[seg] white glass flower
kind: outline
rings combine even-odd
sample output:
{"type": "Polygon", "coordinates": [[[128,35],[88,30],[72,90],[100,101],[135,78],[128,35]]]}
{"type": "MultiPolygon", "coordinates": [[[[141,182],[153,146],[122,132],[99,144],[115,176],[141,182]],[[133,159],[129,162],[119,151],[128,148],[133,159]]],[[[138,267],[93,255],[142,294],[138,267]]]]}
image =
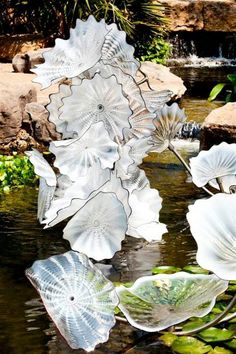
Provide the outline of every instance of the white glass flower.
{"type": "Polygon", "coordinates": [[[159,195],[158,191],[149,187],[146,187],[140,190],[133,190],[129,197],[129,202],[131,209],[131,214],[128,220],[128,226],[127,235],[139,238],[141,237],[146,239],[148,242],[159,241],[162,239],[162,235],[167,232],[166,225],[159,222],[159,214],[162,204],[162,199],[159,195]]]}
{"type": "Polygon", "coordinates": [[[87,256],[99,261],[103,259],[112,258],[115,253],[121,249],[121,242],[125,237],[125,233],[127,229],[127,217],[123,206],[114,193],[105,193],[101,192],[88,201],[74,216],[69,222],[65,228],[63,237],[69,241],[72,249],[86,254],[87,256]]]}
{"type": "Polygon", "coordinates": [[[35,149],[33,151],[29,151],[25,153],[29,158],[30,162],[33,164],[35,172],[40,178],[39,183],[38,201],[38,205],[37,218],[41,224],[43,220],[46,212],[49,208],[55,191],[57,182],[55,173],[49,164],[44,158],[42,154],[35,149]]]}
{"type": "Polygon", "coordinates": [[[49,315],[56,325],[58,329],[72,349],[82,348],[87,351],[92,351],[97,344],[105,342],[108,340],[110,330],[115,324],[114,310],[117,305],[118,301],[116,293],[112,283],[104,277],[101,271],[93,265],[85,255],[71,251],[60,255],[53,256],[45,260],[36,261],[31,268],[26,270],[26,275],[39,293],[49,315]]]}
{"type": "Polygon", "coordinates": [[[102,78],[98,73],[91,80],[85,79],[82,81],[81,85],[71,86],[72,95],[63,99],[64,105],[61,109],[62,111],[60,118],[66,122],[68,131],[75,131],[80,138],[92,124],[102,121],[111,138],[117,137],[123,139],[123,129],[130,126],[128,119],[132,112],[129,107],[129,103],[123,94],[121,85],[117,83],[115,76],[112,76],[106,79],[102,78]]]}
{"type": "Polygon", "coordinates": [[[142,91],[142,95],[144,99],[147,108],[150,112],[154,113],[161,109],[171,98],[173,96],[173,92],[169,90],[165,90],[159,91],[152,90],[148,91],[142,91]]]}
{"type": "Polygon", "coordinates": [[[89,169],[87,175],[83,177],[78,178],[76,182],[67,182],[64,189],[62,185],[57,188],[55,192],[55,197],[52,201],[50,207],[45,214],[45,219],[43,223],[46,224],[45,228],[53,226],[67,218],[73,215],[91,198],[97,194],[100,187],[110,180],[111,172],[109,169],[102,170],[99,164],[94,164],[92,168],[89,169]]]}
{"type": "Polygon", "coordinates": [[[148,138],[144,138],[136,139],[138,138],[133,138],[123,145],[119,145],[119,153],[120,157],[119,159],[115,164],[115,170],[117,171],[117,175],[122,179],[124,180],[129,179],[132,172],[132,171],[136,170],[137,166],[142,163],[144,157],[146,157],[148,152],[150,148],[149,140],[148,138]]]}
{"type": "Polygon", "coordinates": [[[77,19],[75,28],[70,30],[70,37],[68,40],[56,39],[55,47],[44,53],[45,63],[38,65],[36,69],[30,69],[38,75],[33,81],[40,83],[44,89],[53,83],[55,83],[64,78],[70,78],[77,76],[90,68],[100,60],[102,53],[101,51],[104,44],[105,36],[108,32],[108,30],[103,19],[98,23],[93,16],[89,16],[87,21],[84,22],[78,19],[77,19]]]}
{"type": "Polygon", "coordinates": [[[57,131],[62,134],[63,139],[69,138],[73,138],[75,134],[72,130],[72,132],[68,132],[67,129],[67,124],[65,121],[61,120],[59,116],[60,116],[61,112],[59,110],[63,105],[63,98],[71,95],[71,92],[70,85],[61,84],[60,86],[59,84],[59,92],[51,94],[50,97],[50,102],[46,107],[49,113],[49,121],[53,123],[55,126],[57,131]]]}
{"type": "Polygon", "coordinates": [[[102,169],[108,168],[112,169],[114,162],[119,159],[118,149],[118,145],[112,141],[105,129],[103,122],[99,122],[91,125],[81,138],[63,140],[51,142],[49,149],[56,157],[54,164],[54,166],[58,168],[62,174],[68,175],[72,181],[77,181],[78,177],[83,177],[87,175],[94,164],[100,163],[102,169]]]}
{"type": "Polygon", "coordinates": [[[228,282],[220,279],[214,275],[196,275],[183,272],[172,274],[162,274],[151,276],[142,277],[137,280],[132,287],[128,288],[121,286],[116,289],[120,302],[118,306],[132,326],[150,332],[159,331],[181,322],[193,316],[201,317],[210,312],[214,305],[216,297],[227,289],[228,282]]]}
{"type": "Polygon", "coordinates": [[[108,32],[105,37],[105,40],[102,49],[102,54],[101,59],[105,65],[106,64],[121,68],[123,72],[132,76],[135,77],[138,70],[141,64],[134,58],[134,47],[130,45],[126,42],[126,32],[118,30],[117,25],[113,23],[107,26],[108,32]]]}
{"type": "Polygon", "coordinates": [[[158,152],[160,153],[167,149],[171,141],[176,135],[180,129],[186,118],[184,111],[180,109],[177,103],[174,103],[170,106],[165,105],[161,110],[156,112],[156,117],[153,122],[156,130],[152,134],[151,141],[153,145],[152,151],[158,152]]]}
{"type": "Polygon", "coordinates": [[[132,170],[130,174],[128,179],[122,180],[122,183],[123,187],[129,191],[129,193],[131,193],[135,190],[140,190],[146,187],[150,187],[150,183],[146,176],[145,172],[139,168],[137,167],[136,169],[132,170]]]}
{"type": "Polygon", "coordinates": [[[232,195],[222,193],[218,193],[208,199],[196,201],[194,205],[190,206],[187,216],[191,232],[196,241],[198,246],[197,256],[197,261],[201,267],[208,269],[215,273],[219,277],[228,280],[236,280],[236,224],[235,220],[236,210],[236,195],[232,194],[232,195]]]}
{"type": "MultiPolygon", "coordinates": [[[[236,144],[229,144],[225,142],[220,143],[222,144],[216,146],[212,146],[210,150],[206,151],[201,151],[198,156],[190,159],[190,164],[193,182],[199,187],[206,185],[210,180],[214,187],[218,186],[217,185],[216,178],[220,178],[231,175],[236,176],[236,144]]],[[[226,178],[226,189],[229,189],[228,182],[226,178]]],[[[222,178],[222,183],[224,180],[222,178]]]]}
{"type": "Polygon", "coordinates": [[[133,136],[137,138],[148,137],[154,132],[155,128],[153,121],[156,116],[154,113],[149,112],[147,108],[141,105],[136,108],[133,112],[133,113],[129,119],[131,125],[131,129],[125,129],[125,135],[126,141],[133,137],[133,136]]]}

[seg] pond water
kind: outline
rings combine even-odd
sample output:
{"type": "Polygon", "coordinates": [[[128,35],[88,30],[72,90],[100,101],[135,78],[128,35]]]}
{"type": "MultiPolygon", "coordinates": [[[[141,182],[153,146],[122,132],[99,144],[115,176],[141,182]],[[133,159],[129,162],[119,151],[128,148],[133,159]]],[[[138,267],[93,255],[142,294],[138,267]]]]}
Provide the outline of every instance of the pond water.
{"type": "MultiPolygon", "coordinates": [[[[55,329],[49,319],[36,293],[24,275],[25,269],[38,259],[43,259],[55,254],[62,253],[69,250],[69,245],[62,237],[62,226],[47,230],[43,230],[36,220],[37,190],[28,187],[12,191],[10,194],[0,196],[0,223],[1,227],[0,252],[0,354],[31,354],[82,353],[83,351],[71,351],[62,338],[55,335],[55,329]]],[[[163,199],[163,205],[160,220],[167,224],[169,233],[164,236],[162,243],[148,244],[142,240],[127,237],[123,244],[122,251],[117,253],[111,262],[113,269],[107,264],[102,266],[113,281],[123,282],[134,281],[137,277],[151,274],[150,269],[157,265],[171,265],[183,267],[188,264],[195,264],[195,257],[196,245],[190,234],[185,215],[189,204],[202,195],[188,180],[188,176],[174,156],[168,152],[161,155],[152,154],[143,165],[153,187],[158,189],[163,199]]],[[[123,323],[118,323],[112,333],[109,342],[101,346],[93,353],[118,353],[140,336],[140,332],[123,323]]],[[[160,348],[160,344],[156,342],[155,349],[150,352],[169,353],[169,348],[160,348]]],[[[186,157],[197,152],[183,150],[186,157]]],[[[145,352],[148,347],[144,347],[141,352],[145,352]]],[[[140,353],[132,350],[128,353],[140,353]]]]}

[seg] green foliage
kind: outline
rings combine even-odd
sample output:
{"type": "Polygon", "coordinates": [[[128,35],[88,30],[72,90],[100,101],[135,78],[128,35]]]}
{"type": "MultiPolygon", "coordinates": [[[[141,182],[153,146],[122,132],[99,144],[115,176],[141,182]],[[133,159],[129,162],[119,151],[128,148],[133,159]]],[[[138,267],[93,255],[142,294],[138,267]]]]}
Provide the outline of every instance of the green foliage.
{"type": "Polygon", "coordinates": [[[136,50],[138,58],[142,61],[150,61],[155,63],[164,64],[165,64],[166,60],[170,57],[171,51],[171,47],[169,43],[165,41],[163,37],[158,37],[146,42],[140,43],[139,46],[136,46],[136,50]]]}
{"type": "Polygon", "coordinates": [[[208,100],[211,101],[215,100],[216,98],[221,92],[225,94],[225,102],[232,102],[236,101],[236,74],[229,74],[228,76],[227,74],[228,83],[220,83],[214,86],[209,95],[208,100]]]}
{"type": "Polygon", "coordinates": [[[0,155],[0,189],[5,192],[9,191],[11,187],[18,187],[24,185],[31,185],[35,184],[36,178],[32,164],[29,162],[28,157],[24,156],[15,155],[9,156],[0,155]]]}
{"type": "Polygon", "coordinates": [[[145,42],[148,37],[152,38],[163,33],[163,25],[167,22],[164,12],[164,7],[160,4],[151,0],[92,0],[42,0],[38,1],[32,0],[3,0],[0,4],[0,10],[2,15],[0,21],[0,31],[3,33],[42,33],[47,36],[60,37],[68,38],[69,33],[69,29],[75,26],[76,18],[86,19],[91,13],[98,20],[104,18],[107,23],[116,22],[119,28],[126,31],[129,40],[135,43],[139,40],[141,42],[145,42]]]}

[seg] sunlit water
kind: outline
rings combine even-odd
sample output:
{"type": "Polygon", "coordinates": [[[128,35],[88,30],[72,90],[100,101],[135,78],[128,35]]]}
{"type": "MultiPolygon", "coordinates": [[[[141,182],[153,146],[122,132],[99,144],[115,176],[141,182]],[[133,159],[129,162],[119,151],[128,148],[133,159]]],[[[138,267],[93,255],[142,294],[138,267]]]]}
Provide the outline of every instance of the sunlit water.
{"type": "MultiPolygon", "coordinates": [[[[0,354],[31,354],[82,353],[82,351],[71,351],[60,335],[56,335],[55,329],[48,317],[36,293],[24,275],[24,271],[36,260],[45,258],[69,250],[69,245],[62,237],[62,225],[46,231],[36,222],[37,192],[34,188],[22,188],[0,197],[0,222],[1,226],[0,249],[0,354]]],[[[195,264],[196,245],[190,234],[185,215],[189,205],[198,197],[203,195],[189,182],[189,178],[174,156],[169,153],[165,153],[161,155],[151,155],[143,165],[152,186],[158,189],[163,199],[163,206],[159,220],[167,224],[169,233],[164,236],[162,242],[148,245],[145,241],[127,237],[123,244],[122,251],[117,253],[111,262],[114,267],[110,270],[108,263],[102,268],[109,272],[113,281],[122,282],[132,281],[141,276],[151,274],[151,268],[157,265],[171,265],[183,267],[188,264],[195,264]]],[[[120,353],[140,335],[140,331],[136,331],[127,325],[119,323],[113,331],[108,343],[100,346],[94,353],[120,353]]],[[[167,348],[160,348],[157,342],[151,353],[169,353],[167,348]]],[[[139,351],[129,351],[129,353],[139,353],[139,351]]],[[[190,155],[185,150],[184,156],[190,155]]]]}

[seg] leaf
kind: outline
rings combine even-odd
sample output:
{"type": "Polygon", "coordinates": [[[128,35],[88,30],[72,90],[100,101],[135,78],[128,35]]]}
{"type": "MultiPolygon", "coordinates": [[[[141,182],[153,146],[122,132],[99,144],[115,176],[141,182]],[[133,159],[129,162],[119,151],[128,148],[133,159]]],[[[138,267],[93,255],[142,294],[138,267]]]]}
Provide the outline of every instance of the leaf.
{"type": "Polygon", "coordinates": [[[215,85],[211,91],[209,97],[208,96],[208,101],[213,101],[218,95],[227,84],[225,83],[220,83],[216,85],[215,85]]]}
{"type": "Polygon", "coordinates": [[[236,86],[236,74],[228,74],[227,77],[229,81],[232,81],[230,82],[234,85],[232,86],[236,86]]]}
{"type": "Polygon", "coordinates": [[[226,348],[216,346],[214,349],[209,352],[209,354],[233,354],[232,351],[225,349],[226,348]]]}
{"type": "Polygon", "coordinates": [[[212,348],[211,346],[207,345],[199,340],[195,338],[187,336],[183,336],[176,339],[173,343],[171,348],[176,352],[182,354],[201,354],[208,353],[212,348]]]}
{"type": "Polygon", "coordinates": [[[225,343],[226,346],[231,349],[235,349],[236,351],[236,339],[234,339],[230,341],[225,343]]]}
{"type": "Polygon", "coordinates": [[[173,343],[178,337],[175,335],[171,333],[165,333],[165,334],[159,337],[159,341],[160,339],[166,346],[171,347],[173,343]]]}
{"type": "Polygon", "coordinates": [[[195,265],[188,265],[184,267],[183,270],[189,272],[189,273],[198,274],[209,274],[209,271],[207,270],[202,268],[202,267],[195,265]]]}
{"type": "Polygon", "coordinates": [[[220,329],[213,327],[211,327],[198,333],[198,337],[199,337],[205,341],[208,342],[218,342],[225,341],[230,339],[234,337],[235,332],[227,329],[220,329]]]}
{"type": "Polygon", "coordinates": [[[160,267],[156,267],[152,268],[152,274],[171,274],[181,271],[181,268],[180,268],[173,266],[158,266],[160,267]]]}
{"type": "Polygon", "coordinates": [[[188,321],[183,327],[182,330],[187,331],[192,330],[201,326],[205,323],[201,318],[197,318],[197,319],[192,321],[188,321]]]}

